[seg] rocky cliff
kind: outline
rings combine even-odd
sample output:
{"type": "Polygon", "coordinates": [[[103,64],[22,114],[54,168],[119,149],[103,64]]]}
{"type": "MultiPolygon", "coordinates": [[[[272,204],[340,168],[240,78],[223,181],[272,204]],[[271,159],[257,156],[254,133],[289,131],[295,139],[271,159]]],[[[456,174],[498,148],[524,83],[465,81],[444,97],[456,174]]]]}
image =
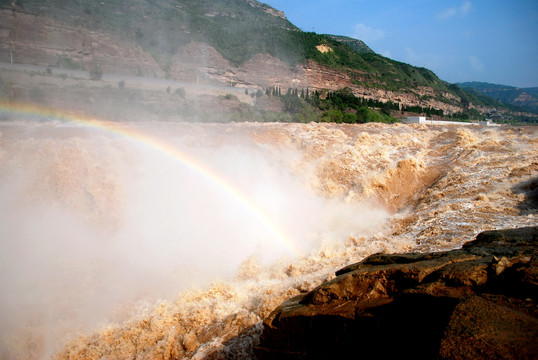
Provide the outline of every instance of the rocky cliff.
{"type": "MultiPolygon", "coordinates": [[[[286,90],[290,88],[317,90],[335,90],[349,87],[356,96],[385,101],[391,100],[409,106],[420,106],[441,109],[446,113],[461,111],[461,98],[445,88],[435,76],[432,81],[423,79],[419,72],[406,65],[405,71],[397,69],[400,65],[386,59],[370,62],[359,59],[365,68],[330,67],[308,58],[297,63],[286,59],[310,51],[310,58],[322,55],[318,50],[301,49],[300,31],[287,21],[283,13],[264,4],[253,1],[234,1],[234,9],[223,11],[218,4],[191,5],[187,0],[173,6],[167,2],[155,3],[140,1],[129,4],[118,3],[118,5],[108,3],[60,6],[53,1],[39,2],[14,2],[0,6],[0,62],[38,65],[90,71],[97,66],[105,73],[115,73],[223,86],[233,86],[263,90],[275,86],[286,90]],[[394,80],[407,85],[390,86],[388,78],[397,72],[408,80],[394,80]],[[237,44],[230,40],[240,35],[246,38],[236,40],[244,43],[237,44]],[[384,68],[376,68],[376,62],[384,64],[384,68]],[[226,43],[228,47],[217,49],[221,43],[226,43]],[[129,13],[129,17],[118,19],[125,13],[129,13]],[[417,76],[423,84],[414,83],[417,76]],[[292,47],[286,51],[283,44],[292,47]],[[219,25],[228,27],[219,30],[219,25]],[[232,31],[231,27],[241,27],[232,31]],[[279,40],[271,40],[272,35],[279,40]],[[290,50],[294,55],[286,55],[290,50]],[[241,45],[246,49],[237,49],[241,45]]],[[[326,50],[324,56],[337,58],[335,44],[350,42],[364,44],[358,40],[322,37],[315,41],[335,40],[333,44],[324,45],[326,50]]],[[[370,51],[364,51],[373,56],[378,56],[370,51]]]]}
{"type": "Polygon", "coordinates": [[[59,21],[48,16],[31,14],[21,11],[2,9],[0,13],[0,62],[9,63],[30,64],[79,70],[89,70],[98,65],[106,72],[136,75],[136,74],[155,77],[165,75],[154,58],[136,43],[106,32],[86,28],[59,21]]]}
{"type": "Polygon", "coordinates": [[[490,231],[479,234],[476,240],[464,244],[461,249],[436,253],[383,254],[373,255],[360,262],[337,271],[335,279],[322,284],[312,291],[290,299],[273,311],[265,321],[260,345],[255,349],[259,359],[319,359],[342,358],[351,354],[363,358],[478,359],[533,359],[538,357],[538,312],[537,308],[538,280],[537,242],[538,226],[513,230],[490,231]]]}

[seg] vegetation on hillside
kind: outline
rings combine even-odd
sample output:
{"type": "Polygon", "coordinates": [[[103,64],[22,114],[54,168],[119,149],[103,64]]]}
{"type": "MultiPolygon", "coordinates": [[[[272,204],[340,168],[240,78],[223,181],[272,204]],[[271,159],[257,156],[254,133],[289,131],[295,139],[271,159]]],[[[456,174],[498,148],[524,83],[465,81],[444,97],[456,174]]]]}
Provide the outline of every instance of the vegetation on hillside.
{"type": "MultiPolygon", "coordinates": [[[[283,92],[280,88],[275,87],[266,90],[264,95],[279,98],[283,105],[283,111],[287,116],[287,121],[302,122],[323,122],[346,123],[352,124],[357,123],[376,122],[393,123],[397,121],[395,115],[403,111],[400,104],[389,101],[383,102],[372,99],[361,98],[354,96],[350,88],[346,88],[331,92],[327,92],[321,93],[317,91],[311,92],[307,89],[289,89],[283,92]]],[[[431,114],[433,112],[439,113],[439,110],[427,109],[416,107],[416,109],[409,109],[409,111],[414,110],[431,114]]],[[[262,121],[267,120],[263,118],[264,113],[262,111],[262,121]]]]}

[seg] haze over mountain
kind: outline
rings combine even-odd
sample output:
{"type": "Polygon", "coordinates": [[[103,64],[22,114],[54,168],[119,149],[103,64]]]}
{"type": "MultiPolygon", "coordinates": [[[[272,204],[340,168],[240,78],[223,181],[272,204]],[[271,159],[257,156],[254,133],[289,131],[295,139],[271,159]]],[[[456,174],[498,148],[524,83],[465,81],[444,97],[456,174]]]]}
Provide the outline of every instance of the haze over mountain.
{"type": "MultiPolygon", "coordinates": [[[[52,0],[22,0],[12,2],[0,1],[1,18],[0,59],[4,63],[33,64],[50,67],[49,74],[55,69],[82,70],[101,75],[114,74],[184,82],[188,84],[201,84],[233,87],[267,94],[269,89],[278,88],[280,94],[295,89],[295,94],[321,92],[322,98],[326,93],[345,89],[352,96],[380,104],[389,103],[386,113],[396,119],[400,110],[410,113],[448,115],[464,119],[485,117],[492,107],[502,111],[510,111],[501,104],[480,98],[440,79],[430,70],[395,61],[375,53],[363,41],[335,35],[323,35],[302,31],[287,20],[284,13],[258,1],[252,0],[211,1],[207,0],[153,1],[142,0],[107,2],[91,2],[52,0]]],[[[0,96],[10,99],[33,100],[39,84],[33,83],[18,91],[12,89],[25,87],[17,83],[20,78],[5,76],[0,86],[0,96]]],[[[265,112],[275,110],[290,110],[288,105],[270,105],[258,98],[246,103],[265,112]]],[[[129,87],[134,92],[135,87],[127,77],[120,88],[129,87]]],[[[314,103],[315,112],[323,112],[329,107],[314,103]]],[[[174,108],[166,111],[184,115],[191,112],[174,108]]],[[[353,108],[342,106],[341,113],[358,111],[353,108]]],[[[48,103],[46,91],[40,102],[48,103]]],[[[146,101],[148,96],[141,96],[140,102],[146,101]]]]}

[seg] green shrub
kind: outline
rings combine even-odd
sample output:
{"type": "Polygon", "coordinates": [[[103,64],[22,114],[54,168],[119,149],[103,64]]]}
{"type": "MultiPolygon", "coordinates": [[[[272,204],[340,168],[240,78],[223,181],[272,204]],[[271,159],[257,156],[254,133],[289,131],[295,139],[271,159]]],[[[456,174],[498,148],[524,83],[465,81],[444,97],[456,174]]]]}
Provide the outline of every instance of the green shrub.
{"type": "Polygon", "coordinates": [[[357,122],[357,117],[355,114],[349,113],[344,113],[342,122],[349,124],[353,124],[357,122]]]}
{"type": "Polygon", "coordinates": [[[186,97],[186,93],[184,88],[177,88],[175,91],[175,93],[181,97],[181,98],[185,98],[186,97]]]}
{"type": "Polygon", "coordinates": [[[229,100],[238,100],[237,96],[228,93],[228,95],[227,93],[224,97],[224,99],[229,100]]]}

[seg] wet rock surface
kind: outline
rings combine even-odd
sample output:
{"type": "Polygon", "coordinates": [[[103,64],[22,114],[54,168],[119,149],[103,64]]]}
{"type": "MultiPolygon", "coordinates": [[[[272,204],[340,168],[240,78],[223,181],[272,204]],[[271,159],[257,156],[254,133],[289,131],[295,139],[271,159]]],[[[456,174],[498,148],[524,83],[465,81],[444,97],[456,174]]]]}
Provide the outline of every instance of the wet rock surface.
{"type": "Polygon", "coordinates": [[[352,353],[361,358],[392,358],[405,356],[427,359],[538,359],[538,309],[537,305],[538,283],[537,240],[538,226],[515,229],[481,232],[474,241],[468,242],[460,249],[436,253],[378,254],[337,271],[334,279],[322,284],[312,291],[295,297],[283,303],[265,319],[263,334],[255,351],[258,359],[280,359],[339,358],[352,353]]]}

